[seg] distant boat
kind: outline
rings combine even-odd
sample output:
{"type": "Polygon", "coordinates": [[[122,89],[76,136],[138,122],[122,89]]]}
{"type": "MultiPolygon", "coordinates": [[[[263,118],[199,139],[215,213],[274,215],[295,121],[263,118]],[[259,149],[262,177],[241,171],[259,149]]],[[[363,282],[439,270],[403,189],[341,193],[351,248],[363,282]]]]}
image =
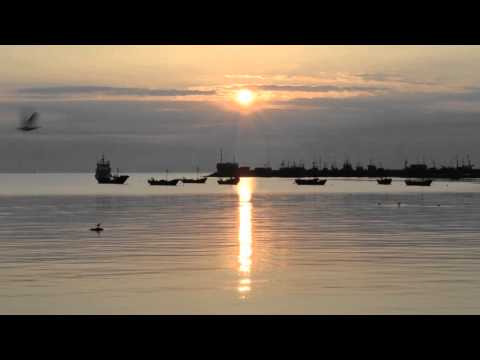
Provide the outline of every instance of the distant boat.
{"type": "Polygon", "coordinates": [[[159,179],[158,180],[153,178],[152,178],[148,180],[148,183],[153,186],[156,185],[172,186],[176,186],[180,179],[167,180],[159,179]]]}
{"type": "Polygon", "coordinates": [[[321,179],[315,178],[311,179],[295,179],[296,184],[299,185],[323,185],[325,184],[327,180],[325,179],[319,180],[321,179]]]}
{"type": "Polygon", "coordinates": [[[195,179],[182,178],[181,181],[184,183],[201,184],[202,184],[206,183],[207,179],[207,177],[199,178],[198,173],[199,170],[197,166],[197,178],[195,179]]]}
{"type": "Polygon", "coordinates": [[[433,180],[429,179],[422,179],[416,180],[412,179],[408,179],[404,181],[407,186],[430,186],[433,180]]]}
{"type": "Polygon", "coordinates": [[[95,175],[95,178],[99,184],[124,184],[129,177],[128,175],[119,175],[117,170],[117,175],[112,175],[111,171],[110,162],[105,160],[102,154],[102,158],[97,164],[95,175]]]}
{"type": "Polygon", "coordinates": [[[191,179],[183,178],[180,180],[184,183],[187,183],[202,184],[206,183],[207,179],[207,177],[203,177],[204,178],[195,179],[191,179]]]}
{"type": "Polygon", "coordinates": [[[168,170],[166,170],[166,178],[164,179],[154,179],[152,176],[152,178],[148,180],[148,183],[153,186],[176,186],[180,179],[178,179],[168,180],[168,170]]]}
{"type": "Polygon", "coordinates": [[[225,179],[220,179],[217,181],[219,185],[237,185],[239,183],[240,179],[239,177],[231,177],[233,178],[225,179]]]}
{"type": "Polygon", "coordinates": [[[377,179],[377,183],[380,185],[390,185],[392,181],[392,179],[390,178],[380,178],[382,179],[377,179]]]}

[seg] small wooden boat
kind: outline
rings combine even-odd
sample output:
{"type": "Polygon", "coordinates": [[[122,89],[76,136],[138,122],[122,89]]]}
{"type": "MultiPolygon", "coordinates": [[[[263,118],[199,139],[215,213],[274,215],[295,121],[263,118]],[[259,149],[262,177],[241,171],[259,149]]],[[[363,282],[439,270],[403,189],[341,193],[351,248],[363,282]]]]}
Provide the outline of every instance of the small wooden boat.
{"type": "Polygon", "coordinates": [[[315,178],[311,179],[295,179],[295,183],[298,185],[323,185],[325,184],[327,180],[325,179],[319,180],[321,179],[315,178]]]}
{"type": "Polygon", "coordinates": [[[153,177],[148,180],[148,183],[153,186],[176,186],[180,179],[178,179],[168,180],[168,168],[166,171],[166,175],[165,179],[157,179],[153,178],[153,177]]]}
{"type": "Polygon", "coordinates": [[[205,176],[201,178],[199,176],[199,168],[197,167],[196,169],[197,173],[197,177],[196,179],[192,179],[184,178],[181,179],[182,183],[201,184],[205,184],[207,180],[207,177],[205,176]]]}
{"type": "Polygon", "coordinates": [[[100,223],[98,224],[93,228],[90,228],[90,231],[100,232],[104,230],[104,229],[100,227],[101,224],[100,223]]]}
{"type": "Polygon", "coordinates": [[[429,179],[417,179],[419,180],[412,179],[408,179],[404,181],[407,186],[430,186],[433,180],[429,179]]]}
{"type": "Polygon", "coordinates": [[[392,179],[390,178],[380,178],[382,179],[377,179],[377,183],[380,185],[390,185],[392,181],[392,179]]]}
{"type": "Polygon", "coordinates": [[[224,179],[220,179],[217,181],[219,185],[237,185],[239,183],[240,179],[239,177],[232,177],[234,178],[224,179]]]}
{"type": "Polygon", "coordinates": [[[161,185],[166,186],[176,186],[180,179],[167,180],[159,179],[158,180],[153,178],[152,178],[148,180],[148,183],[153,186],[161,185]]]}
{"type": "Polygon", "coordinates": [[[201,184],[202,184],[206,183],[207,179],[207,177],[202,177],[204,178],[192,179],[183,178],[180,180],[184,183],[201,184]]]}

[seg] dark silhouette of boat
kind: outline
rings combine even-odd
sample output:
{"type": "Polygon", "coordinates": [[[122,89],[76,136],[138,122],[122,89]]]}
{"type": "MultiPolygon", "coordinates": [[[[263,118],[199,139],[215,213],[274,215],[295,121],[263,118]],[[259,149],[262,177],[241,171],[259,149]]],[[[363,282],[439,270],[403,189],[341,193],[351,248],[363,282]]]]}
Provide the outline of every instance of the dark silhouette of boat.
{"type": "Polygon", "coordinates": [[[319,180],[321,179],[315,178],[311,179],[295,179],[296,184],[299,185],[323,185],[325,184],[327,180],[325,179],[319,180]]]}
{"type": "Polygon", "coordinates": [[[128,175],[119,175],[117,170],[117,175],[112,175],[111,171],[110,162],[105,160],[102,154],[102,158],[97,164],[95,175],[95,178],[99,184],[124,184],[129,177],[128,175]]]}
{"type": "Polygon", "coordinates": [[[408,186],[430,186],[433,180],[429,179],[407,179],[406,181],[405,179],[405,184],[408,186]]]}
{"type": "Polygon", "coordinates": [[[191,179],[183,178],[180,180],[184,183],[202,184],[206,183],[207,179],[207,177],[202,177],[204,178],[195,179],[191,179]]]}
{"type": "Polygon", "coordinates": [[[148,183],[153,186],[155,185],[172,186],[176,186],[180,179],[167,180],[159,179],[158,180],[153,178],[152,178],[148,180],[148,183]]]}
{"type": "Polygon", "coordinates": [[[202,184],[206,183],[207,179],[207,177],[205,177],[199,178],[198,173],[199,169],[197,167],[197,178],[195,179],[182,178],[181,181],[184,183],[201,184],[202,184]]]}
{"type": "Polygon", "coordinates": [[[377,183],[380,185],[390,185],[392,181],[392,179],[390,178],[380,178],[382,179],[377,179],[377,183]]]}
{"type": "Polygon", "coordinates": [[[166,175],[165,179],[158,179],[158,180],[152,177],[152,178],[148,180],[148,182],[150,185],[159,186],[176,186],[180,179],[176,179],[168,180],[168,170],[166,170],[166,175]]]}
{"type": "Polygon", "coordinates": [[[220,179],[217,181],[219,185],[237,185],[239,183],[240,179],[239,177],[231,177],[233,178],[225,179],[220,179]]]}
{"type": "Polygon", "coordinates": [[[289,162],[282,161],[279,168],[275,169],[268,166],[255,168],[251,168],[247,166],[242,166],[234,161],[224,163],[221,155],[216,171],[208,176],[223,178],[232,177],[280,177],[296,179],[297,178],[309,178],[318,177],[322,178],[331,177],[366,177],[374,179],[391,178],[416,179],[463,179],[480,178],[480,169],[476,169],[467,154],[466,162],[462,159],[461,164],[457,161],[456,166],[452,165],[437,167],[433,160],[431,168],[424,163],[419,163],[409,164],[406,160],[403,168],[391,169],[383,167],[380,162],[378,167],[371,162],[365,167],[358,163],[354,167],[347,159],[341,168],[337,168],[334,160],[329,166],[324,161],[323,166],[317,167],[314,162],[312,168],[306,168],[301,161],[300,163],[293,162],[293,165],[289,162]]]}
{"type": "Polygon", "coordinates": [[[90,228],[90,231],[100,232],[104,230],[104,229],[100,227],[101,224],[100,223],[98,224],[93,228],[90,228]]]}

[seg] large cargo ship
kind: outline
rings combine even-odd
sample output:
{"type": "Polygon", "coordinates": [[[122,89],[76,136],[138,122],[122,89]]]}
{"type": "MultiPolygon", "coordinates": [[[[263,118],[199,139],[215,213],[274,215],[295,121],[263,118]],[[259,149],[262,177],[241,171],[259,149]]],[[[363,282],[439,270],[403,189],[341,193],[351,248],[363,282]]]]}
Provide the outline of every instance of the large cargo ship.
{"type": "Polygon", "coordinates": [[[97,162],[96,172],[95,173],[95,178],[99,184],[124,184],[129,177],[128,175],[112,175],[111,171],[110,162],[104,158],[103,154],[101,160],[97,162]]]}

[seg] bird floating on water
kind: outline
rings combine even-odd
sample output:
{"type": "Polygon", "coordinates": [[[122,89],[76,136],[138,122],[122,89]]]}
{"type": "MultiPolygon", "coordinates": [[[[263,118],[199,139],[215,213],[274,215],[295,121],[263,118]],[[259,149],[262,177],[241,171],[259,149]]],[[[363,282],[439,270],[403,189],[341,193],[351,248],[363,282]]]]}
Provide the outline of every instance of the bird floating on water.
{"type": "Polygon", "coordinates": [[[90,231],[93,231],[100,232],[104,230],[102,227],[100,227],[101,224],[100,223],[98,224],[93,228],[90,228],[90,231]]]}

